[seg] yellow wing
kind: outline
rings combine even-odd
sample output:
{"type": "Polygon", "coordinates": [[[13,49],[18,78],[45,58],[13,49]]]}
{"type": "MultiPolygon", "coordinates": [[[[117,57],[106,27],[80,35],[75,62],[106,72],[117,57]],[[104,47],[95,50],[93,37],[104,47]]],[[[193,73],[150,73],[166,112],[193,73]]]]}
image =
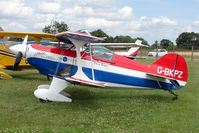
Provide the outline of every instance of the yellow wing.
{"type": "Polygon", "coordinates": [[[0,38],[7,37],[19,37],[24,38],[27,34],[29,38],[33,38],[35,40],[36,44],[40,44],[38,43],[42,40],[46,40],[57,41],[57,40],[54,34],[42,33],[33,33],[19,32],[10,32],[0,31],[0,38]]]}

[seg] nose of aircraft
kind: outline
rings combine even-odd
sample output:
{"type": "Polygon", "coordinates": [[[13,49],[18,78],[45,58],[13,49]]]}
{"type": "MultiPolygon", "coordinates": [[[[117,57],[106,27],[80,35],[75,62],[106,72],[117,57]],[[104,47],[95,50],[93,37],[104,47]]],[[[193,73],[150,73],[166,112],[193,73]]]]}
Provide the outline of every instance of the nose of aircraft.
{"type": "Polygon", "coordinates": [[[25,54],[26,46],[19,44],[12,46],[9,48],[13,53],[17,55],[18,52],[21,52],[24,57],[25,54]]]}

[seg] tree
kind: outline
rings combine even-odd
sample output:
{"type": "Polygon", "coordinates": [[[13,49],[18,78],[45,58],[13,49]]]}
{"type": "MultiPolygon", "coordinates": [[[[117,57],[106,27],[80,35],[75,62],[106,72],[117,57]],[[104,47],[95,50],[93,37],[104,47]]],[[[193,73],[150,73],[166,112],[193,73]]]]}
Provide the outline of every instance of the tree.
{"type": "Polygon", "coordinates": [[[45,26],[42,30],[44,33],[49,33],[54,34],[66,31],[70,30],[69,29],[68,25],[66,24],[62,21],[60,23],[56,21],[54,21],[52,20],[50,25],[45,26]]]}
{"type": "Polygon", "coordinates": [[[108,35],[100,29],[96,30],[93,31],[89,33],[91,34],[91,35],[99,37],[108,37],[108,35]]]}
{"type": "Polygon", "coordinates": [[[160,42],[160,47],[164,49],[173,50],[173,48],[176,46],[173,44],[174,43],[169,40],[167,39],[162,39],[160,42]]]}
{"type": "Polygon", "coordinates": [[[156,49],[159,47],[159,42],[156,40],[151,46],[151,48],[156,49]]]}
{"type": "Polygon", "coordinates": [[[178,49],[191,49],[192,45],[194,45],[194,49],[199,49],[199,33],[189,32],[184,32],[180,34],[176,40],[176,42],[178,49]],[[197,39],[193,40],[194,36],[195,38],[197,39]]]}
{"type": "Polygon", "coordinates": [[[121,36],[117,36],[114,38],[114,42],[117,43],[127,43],[134,42],[134,40],[129,36],[125,36],[119,35],[121,36]]]}
{"type": "Polygon", "coordinates": [[[137,39],[141,40],[143,44],[149,45],[147,41],[140,37],[134,38],[134,39],[127,35],[128,36],[121,36],[123,35],[113,37],[108,35],[103,31],[100,29],[96,30],[93,31],[89,33],[91,34],[91,35],[99,37],[106,37],[105,41],[103,42],[108,43],[132,43],[136,41],[137,39]]]}
{"type": "Polygon", "coordinates": [[[108,35],[103,31],[100,29],[96,30],[93,31],[89,33],[91,34],[91,35],[99,37],[106,37],[105,41],[103,42],[108,43],[114,42],[114,38],[108,35]]]}

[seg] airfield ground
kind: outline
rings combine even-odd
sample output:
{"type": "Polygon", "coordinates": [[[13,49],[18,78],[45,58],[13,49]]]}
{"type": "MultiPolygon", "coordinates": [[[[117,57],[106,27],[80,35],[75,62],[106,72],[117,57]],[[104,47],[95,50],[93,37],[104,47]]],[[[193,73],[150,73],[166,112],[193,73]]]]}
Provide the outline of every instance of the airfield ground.
{"type": "MultiPolygon", "coordinates": [[[[165,91],[159,90],[112,90],[97,88],[71,85],[66,91],[71,94],[73,101],[72,103],[58,103],[54,102],[50,103],[42,103],[34,97],[33,93],[39,84],[48,84],[50,83],[45,76],[38,73],[37,70],[31,69],[20,71],[0,70],[8,73],[12,75],[14,79],[6,80],[0,80],[0,132],[71,132],[139,132],[144,132],[176,133],[199,132],[199,68],[199,61],[192,62],[188,61],[189,76],[187,85],[182,89],[175,92],[180,96],[176,102],[172,100],[172,95],[165,91]]],[[[139,59],[138,61],[145,63],[150,63],[154,61],[154,59],[139,59]]]]}

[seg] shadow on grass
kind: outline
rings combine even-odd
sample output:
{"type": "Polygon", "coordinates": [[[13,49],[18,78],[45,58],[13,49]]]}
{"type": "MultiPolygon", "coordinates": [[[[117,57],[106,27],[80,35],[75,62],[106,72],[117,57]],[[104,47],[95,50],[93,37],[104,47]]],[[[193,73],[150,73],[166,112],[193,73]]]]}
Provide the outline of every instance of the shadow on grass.
{"type": "MultiPolygon", "coordinates": [[[[125,101],[134,100],[139,101],[152,102],[150,101],[157,102],[167,102],[172,101],[173,96],[169,94],[168,95],[156,94],[156,92],[152,92],[152,93],[148,91],[150,93],[145,92],[142,90],[136,93],[133,93],[134,90],[129,91],[131,92],[130,94],[121,92],[123,93],[121,93],[116,91],[117,92],[107,90],[97,91],[93,91],[86,88],[78,88],[78,86],[75,88],[70,88],[69,92],[71,96],[71,98],[75,101],[84,101],[86,102],[91,101],[106,100],[107,100],[108,103],[109,100],[113,100],[117,101],[117,98],[119,101],[123,99],[125,101]],[[141,92],[143,91],[143,93],[141,92]],[[132,96],[131,94],[132,92],[132,96]]],[[[165,93],[167,93],[166,91],[165,93]]]]}
{"type": "Polygon", "coordinates": [[[47,81],[47,76],[45,79],[45,76],[41,76],[40,74],[36,73],[30,73],[32,74],[28,73],[19,73],[11,76],[14,76],[12,77],[16,79],[29,80],[36,80],[47,81]]]}
{"type": "Polygon", "coordinates": [[[171,101],[173,101],[172,98],[172,96],[167,95],[169,96],[158,94],[147,94],[149,95],[145,94],[143,95],[137,95],[130,98],[132,99],[136,99],[143,100],[149,102],[153,101],[154,102],[167,102],[167,103],[171,101]]]}
{"type": "Polygon", "coordinates": [[[14,71],[19,71],[26,70],[30,70],[35,69],[31,66],[19,66],[19,67],[14,69],[13,66],[8,66],[6,69],[14,71]]]}
{"type": "Polygon", "coordinates": [[[92,109],[96,109],[101,108],[101,107],[98,102],[96,98],[96,96],[95,92],[92,91],[86,88],[80,88],[82,89],[75,88],[71,88],[73,89],[70,89],[69,93],[71,96],[70,98],[73,100],[72,105],[74,107],[88,108],[92,109]]]}

